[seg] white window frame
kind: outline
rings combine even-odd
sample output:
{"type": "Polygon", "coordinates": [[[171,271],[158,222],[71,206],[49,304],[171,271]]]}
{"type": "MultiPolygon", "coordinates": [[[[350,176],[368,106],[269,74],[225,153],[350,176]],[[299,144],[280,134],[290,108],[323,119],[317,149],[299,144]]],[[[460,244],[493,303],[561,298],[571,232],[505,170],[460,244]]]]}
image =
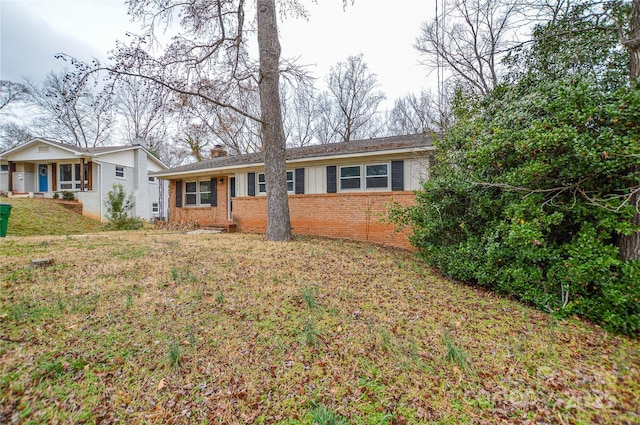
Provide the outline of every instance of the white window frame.
{"type": "MultiPolygon", "coordinates": [[[[266,195],[266,178],[265,173],[257,173],[256,181],[257,179],[256,184],[257,194],[262,195],[266,195]]],[[[287,191],[290,195],[295,193],[295,172],[292,170],[286,170],[286,177],[287,191]]]]}
{"type": "Polygon", "coordinates": [[[157,215],[159,214],[159,203],[157,202],[152,202],[152,204],[151,208],[152,214],[157,215]]]}
{"type": "Polygon", "coordinates": [[[340,192],[358,191],[362,191],[362,165],[360,164],[358,165],[350,165],[340,166],[338,170],[338,187],[340,192]],[[348,168],[357,168],[359,173],[358,176],[349,176],[343,177],[342,170],[348,168]],[[343,181],[347,182],[357,180],[358,180],[358,187],[349,187],[343,188],[343,181]]]}
{"type": "Polygon", "coordinates": [[[211,179],[203,179],[201,180],[193,180],[185,182],[184,187],[184,203],[183,203],[185,207],[204,207],[202,206],[211,207],[211,179]],[[188,195],[195,195],[195,203],[189,203],[188,200],[189,200],[188,195]],[[188,184],[195,184],[195,191],[188,191],[188,184]],[[202,184],[205,183],[209,185],[209,190],[202,191],[202,184]],[[202,203],[203,195],[209,194],[208,200],[202,203]]]}
{"type": "Polygon", "coordinates": [[[364,165],[364,173],[365,189],[371,191],[376,191],[374,190],[383,191],[388,191],[390,186],[389,182],[390,178],[390,167],[389,163],[369,163],[364,165]],[[368,175],[369,170],[368,167],[381,166],[384,165],[386,168],[386,175],[368,175]],[[372,178],[383,178],[383,176],[386,180],[385,186],[381,186],[369,187],[369,179],[372,178]]]}
{"type": "Polygon", "coordinates": [[[117,179],[126,180],[126,167],[116,165],[115,168],[115,176],[117,179]],[[119,169],[122,170],[120,174],[119,172],[119,169]],[[118,175],[121,174],[123,175],[118,175]]]}
{"type": "MultiPolygon", "coordinates": [[[[82,165],[81,163],[59,163],[58,166],[58,184],[59,190],[67,191],[80,190],[81,188],[81,183],[80,179],[79,170],[82,165]],[[62,180],[63,174],[62,167],[71,166],[71,180],[62,180]]],[[[85,182],[84,180],[85,187],[88,187],[88,164],[85,163],[85,182]]]]}

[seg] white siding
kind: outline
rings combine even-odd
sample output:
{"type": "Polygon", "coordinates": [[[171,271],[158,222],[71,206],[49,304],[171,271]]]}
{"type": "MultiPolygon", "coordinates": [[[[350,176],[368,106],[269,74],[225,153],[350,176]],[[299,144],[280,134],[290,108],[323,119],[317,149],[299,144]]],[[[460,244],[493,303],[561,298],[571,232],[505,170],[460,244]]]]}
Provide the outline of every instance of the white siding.
{"type": "Polygon", "coordinates": [[[321,194],[326,193],[326,166],[316,166],[312,167],[305,167],[305,194],[321,194]]]}

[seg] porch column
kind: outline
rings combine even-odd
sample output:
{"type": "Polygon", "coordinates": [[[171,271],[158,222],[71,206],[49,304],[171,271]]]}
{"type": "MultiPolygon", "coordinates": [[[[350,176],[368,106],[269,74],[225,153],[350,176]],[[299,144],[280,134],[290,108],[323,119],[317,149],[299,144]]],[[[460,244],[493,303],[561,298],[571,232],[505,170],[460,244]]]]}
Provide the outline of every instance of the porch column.
{"type": "Polygon", "coordinates": [[[57,163],[53,162],[55,163],[50,164],[52,165],[52,191],[55,192],[57,191],[57,163]]]}
{"type": "Polygon", "coordinates": [[[84,172],[85,159],[83,158],[81,158],[80,177],[80,189],[81,191],[85,191],[85,187],[84,183],[85,179],[84,172]]]}
{"type": "Polygon", "coordinates": [[[16,164],[12,161],[8,161],[8,190],[11,191],[13,190],[13,173],[15,172],[16,168],[16,164]]]}

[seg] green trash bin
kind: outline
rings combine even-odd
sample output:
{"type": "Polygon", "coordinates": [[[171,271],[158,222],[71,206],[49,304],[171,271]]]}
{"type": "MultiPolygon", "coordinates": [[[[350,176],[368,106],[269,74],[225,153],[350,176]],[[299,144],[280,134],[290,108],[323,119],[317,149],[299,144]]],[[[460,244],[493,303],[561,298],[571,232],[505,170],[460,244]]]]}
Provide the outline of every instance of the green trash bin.
{"type": "Polygon", "coordinates": [[[6,237],[9,219],[12,207],[12,205],[8,204],[0,204],[0,237],[6,237]]]}

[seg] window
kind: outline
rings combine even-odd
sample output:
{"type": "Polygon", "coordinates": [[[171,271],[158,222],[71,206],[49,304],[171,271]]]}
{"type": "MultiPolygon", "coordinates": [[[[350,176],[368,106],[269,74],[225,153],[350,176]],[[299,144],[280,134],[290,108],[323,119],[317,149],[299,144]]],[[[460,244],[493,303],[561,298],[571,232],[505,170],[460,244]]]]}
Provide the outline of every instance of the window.
{"type": "Polygon", "coordinates": [[[194,181],[185,183],[185,204],[188,206],[211,206],[211,184],[210,180],[203,180],[198,182],[194,181]]]}
{"type": "Polygon", "coordinates": [[[156,177],[153,176],[149,176],[148,178],[148,182],[152,183],[156,183],[156,177]]]}
{"type": "Polygon", "coordinates": [[[116,178],[126,179],[125,171],[125,168],[122,166],[115,166],[115,174],[116,178]]]}
{"type": "Polygon", "coordinates": [[[388,164],[374,164],[372,165],[365,165],[365,171],[366,187],[367,189],[378,188],[388,188],[388,164]]]}
{"type": "MultiPolygon", "coordinates": [[[[294,180],[294,171],[286,171],[287,187],[287,193],[294,193],[294,187],[295,189],[294,180]]],[[[264,173],[258,173],[258,194],[266,194],[266,179],[264,173]]]]}
{"type": "Polygon", "coordinates": [[[361,166],[347,166],[345,167],[340,167],[340,190],[360,189],[361,186],[360,182],[361,178],[361,166]]]}
{"type": "Polygon", "coordinates": [[[8,168],[8,164],[0,164],[0,171],[8,171],[9,167],[8,168]]]}
{"type": "MultiPolygon", "coordinates": [[[[81,164],[59,164],[59,176],[60,190],[66,190],[81,189],[80,172],[81,164]]],[[[84,181],[85,187],[88,187],[88,164],[84,164],[84,181]]]]}
{"type": "Polygon", "coordinates": [[[158,214],[159,212],[159,203],[157,202],[153,202],[152,205],[152,214],[158,214]]]}
{"type": "Polygon", "coordinates": [[[293,193],[294,191],[294,172],[292,171],[288,171],[286,172],[287,186],[287,190],[289,193],[293,193]]]}

